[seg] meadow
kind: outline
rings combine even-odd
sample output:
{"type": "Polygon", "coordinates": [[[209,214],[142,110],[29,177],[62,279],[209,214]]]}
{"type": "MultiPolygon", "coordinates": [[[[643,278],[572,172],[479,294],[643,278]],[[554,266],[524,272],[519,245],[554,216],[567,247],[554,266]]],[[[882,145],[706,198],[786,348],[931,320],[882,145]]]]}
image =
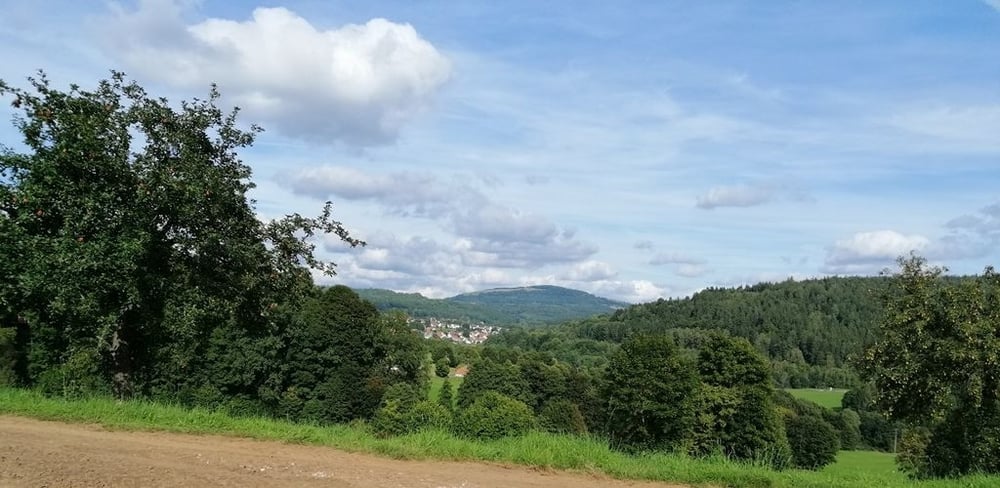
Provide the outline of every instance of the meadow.
{"type": "Polygon", "coordinates": [[[398,437],[380,438],[373,435],[364,423],[323,426],[256,417],[234,417],[221,412],[136,401],[119,402],[106,398],[66,399],[46,397],[33,391],[0,387],[0,414],[24,416],[48,420],[96,424],[111,429],[228,435],[293,443],[328,446],[346,451],[368,453],[400,459],[481,461],[546,469],[558,469],[600,474],[622,479],[651,480],[690,484],[694,486],[759,487],[871,487],[983,488],[1000,486],[1000,477],[974,476],[958,479],[923,481],[912,481],[894,469],[891,455],[866,452],[842,452],[837,462],[818,472],[798,470],[775,471],[759,465],[729,461],[723,458],[694,459],[684,455],[661,453],[634,456],[611,450],[600,438],[565,436],[534,432],[524,436],[491,441],[482,441],[459,438],[443,431],[426,431],[398,437]]]}
{"type": "Polygon", "coordinates": [[[840,408],[843,397],[847,390],[843,389],[784,389],[794,397],[806,400],[811,401],[827,408],[833,409],[840,408]]]}

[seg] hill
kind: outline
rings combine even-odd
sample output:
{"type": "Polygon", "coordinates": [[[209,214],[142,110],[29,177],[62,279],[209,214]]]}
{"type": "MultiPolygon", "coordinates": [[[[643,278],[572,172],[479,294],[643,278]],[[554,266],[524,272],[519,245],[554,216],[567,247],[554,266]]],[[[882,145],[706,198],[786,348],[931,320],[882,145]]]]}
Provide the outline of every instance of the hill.
{"type": "Polygon", "coordinates": [[[770,283],[734,288],[711,288],[682,299],[660,300],[621,309],[609,315],[576,320],[542,331],[509,331],[491,339],[487,344],[547,351],[572,362],[600,364],[602,353],[635,333],[670,334],[681,347],[697,350],[710,331],[716,330],[747,339],[771,360],[776,382],[783,387],[813,388],[824,387],[850,387],[856,380],[851,361],[877,337],[882,308],[878,296],[887,289],[888,280],[880,277],[833,277],[822,279],[770,283]]]}
{"type": "Polygon", "coordinates": [[[382,289],[362,289],[356,290],[361,297],[373,303],[381,310],[401,310],[416,318],[436,317],[442,319],[487,323],[493,325],[544,325],[589,317],[599,314],[609,314],[629,304],[600,297],[581,291],[556,286],[542,285],[513,288],[499,288],[464,294],[442,299],[431,299],[415,293],[400,293],[382,289]]]}

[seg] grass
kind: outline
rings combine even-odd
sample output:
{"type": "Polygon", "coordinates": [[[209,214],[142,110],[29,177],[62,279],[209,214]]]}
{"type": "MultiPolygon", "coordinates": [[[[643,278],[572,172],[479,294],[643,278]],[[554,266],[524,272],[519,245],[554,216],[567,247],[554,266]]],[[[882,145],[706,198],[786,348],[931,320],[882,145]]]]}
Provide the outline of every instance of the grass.
{"type": "Polygon", "coordinates": [[[808,400],[816,403],[827,408],[839,408],[843,397],[847,390],[841,389],[786,389],[786,391],[797,398],[808,400]]]}
{"type": "Polygon", "coordinates": [[[819,472],[792,470],[777,472],[758,465],[739,463],[720,458],[696,459],[674,454],[652,454],[632,457],[609,449],[601,439],[537,433],[489,442],[462,439],[441,431],[427,431],[405,436],[383,439],[373,436],[363,424],[317,426],[263,418],[240,418],[201,409],[190,409],[141,401],[118,402],[105,398],[73,400],[47,398],[33,391],[0,388],[0,414],[18,415],[50,420],[98,424],[110,429],[175,432],[201,434],[217,434],[332,447],[348,451],[370,453],[396,458],[483,461],[548,469],[563,469],[608,475],[615,478],[654,480],[703,486],[750,487],[872,487],[965,488],[986,488],[1000,485],[1000,477],[974,476],[960,479],[913,482],[891,468],[885,455],[874,453],[843,453],[837,463],[819,472]]]}
{"type": "MultiPolygon", "coordinates": [[[[441,378],[436,376],[431,376],[430,383],[429,400],[437,403],[445,378],[441,378]]],[[[464,380],[464,377],[450,377],[447,378],[453,389],[453,399],[457,399],[458,388],[464,380]]]]}

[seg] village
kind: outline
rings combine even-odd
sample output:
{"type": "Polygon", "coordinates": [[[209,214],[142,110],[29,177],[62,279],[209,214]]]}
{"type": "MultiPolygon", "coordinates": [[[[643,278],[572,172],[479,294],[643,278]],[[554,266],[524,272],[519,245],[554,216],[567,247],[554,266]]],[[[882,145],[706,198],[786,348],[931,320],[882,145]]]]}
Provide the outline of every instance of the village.
{"type": "Polygon", "coordinates": [[[409,323],[412,329],[422,329],[424,339],[442,339],[464,344],[482,344],[494,334],[498,333],[503,329],[498,326],[488,325],[481,322],[475,324],[454,322],[430,317],[432,318],[410,318],[409,323]]]}

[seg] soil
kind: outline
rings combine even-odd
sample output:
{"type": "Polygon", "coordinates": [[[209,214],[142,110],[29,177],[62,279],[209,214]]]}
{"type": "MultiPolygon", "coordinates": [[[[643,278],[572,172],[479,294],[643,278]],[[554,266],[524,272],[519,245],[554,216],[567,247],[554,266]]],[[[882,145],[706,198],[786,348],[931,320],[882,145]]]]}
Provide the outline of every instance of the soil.
{"type": "Polygon", "coordinates": [[[676,485],[622,481],[586,474],[464,462],[394,460],[365,454],[348,453],[330,448],[217,436],[201,436],[166,433],[110,431],[97,426],[59,423],[0,415],[0,487],[318,487],[413,487],[446,488],[525,487],[619,488],[623,487],[680,488],[676,485]]]}

